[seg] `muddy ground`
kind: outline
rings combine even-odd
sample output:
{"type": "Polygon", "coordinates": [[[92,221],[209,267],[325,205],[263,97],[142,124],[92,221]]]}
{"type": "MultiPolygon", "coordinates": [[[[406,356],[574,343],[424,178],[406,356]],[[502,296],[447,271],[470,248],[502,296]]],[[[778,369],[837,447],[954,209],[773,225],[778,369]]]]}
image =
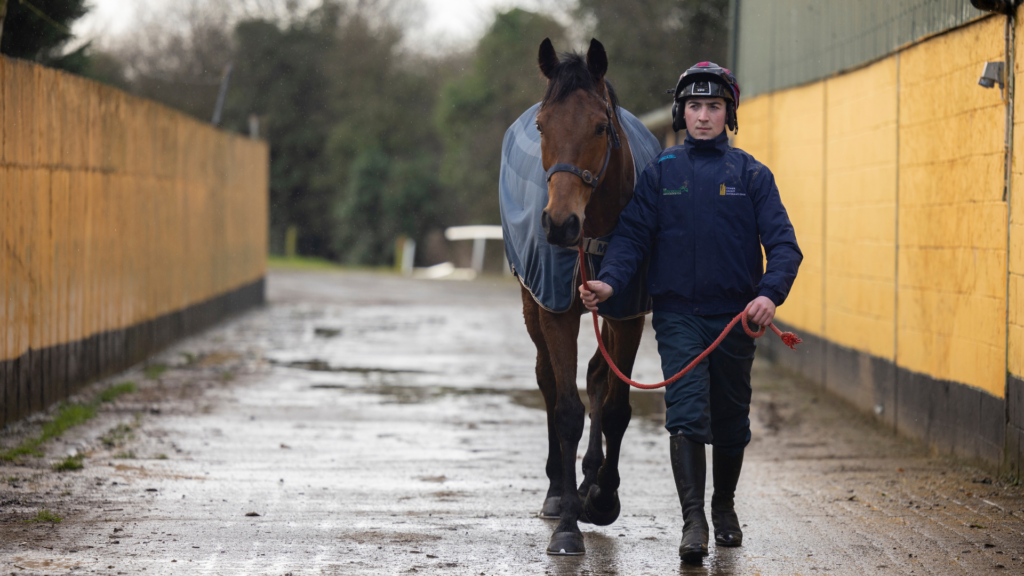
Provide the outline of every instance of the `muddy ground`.
{"type": "MultiPolygon", "coordinates": [[[[133,380],[140,390],[100,405],[99,416],[44,445],[45,456],[0,463],[0,574],[588,574],[1024,574],[1024,490],[978,469],[932,454],[916,443],[895,438],[844,406],[761,360],[754,364],[754,432],[736,502],[746,532],[743,548],[715,549],[702,568],[681,565],[676,552],[682,523],[671,477],[660,393],[634,391],[634,417],[623,446],[620,520],[606,528],[583,525],[588,553],[581,558],[553,558],[543,553],[554,523],[536,518],[546,488],[544,415],[533,376],[533,350],[522,323],[518,285],[502,278],[460,283],[416,281],[378,274],[272,271],[268,280],[270,304],[171,348],[144,365],[91,387],[77,401],[87,402],[109,385],[133,380]],[[84,454],[81,470],[57,472],[51,466],[71,454],[84,454]],[[45,509],[62,521],[35,521],[45,509]]],[[[653,333],[648,329],[634,376],[641,381],[661,380],[653,333]]],[[[45,415],[2,431],[0,445],[7,449],[39,431],[45,415]]],[[[583,330],[579,339],[589,353],[594,349],[592,333],[583,330]]]]}

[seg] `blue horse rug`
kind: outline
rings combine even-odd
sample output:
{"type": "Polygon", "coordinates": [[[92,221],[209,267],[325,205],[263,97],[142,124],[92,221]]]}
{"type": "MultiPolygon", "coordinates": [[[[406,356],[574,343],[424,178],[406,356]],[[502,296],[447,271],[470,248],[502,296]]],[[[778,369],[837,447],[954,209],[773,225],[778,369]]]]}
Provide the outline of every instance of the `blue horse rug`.
{"type": "MultiPolygon", "coordinates": [[[[540,136],[534,122],[541,104],[536,104],[519,117],[506,131],[503,142],[499,183],[499,203],[506,256],[512,271],[541,307],[549,311],[559,313],[567,311],[578,296],[577,288],[580,283],[578,250],[549,245],[541,225],[541,214],[548,202],[548,189],[542,162],[540,136]]],[[[646,284],[647,263],[643,262],[627,287],[598,306],[600,316],[612,319],[626,319],[650,313],[652,307],[646,284]]],[[[662,150],[660,142],[635,116],[620,107],[618,111],[619,122],[628,140],[633,158],[636,179],[645,168],[662,150]]],[[[600,270],[601,256],[587,254],[589,279],[596,278],[600,270]]],[[[610,235],[598,240],[607,241],[610,235]]]]}

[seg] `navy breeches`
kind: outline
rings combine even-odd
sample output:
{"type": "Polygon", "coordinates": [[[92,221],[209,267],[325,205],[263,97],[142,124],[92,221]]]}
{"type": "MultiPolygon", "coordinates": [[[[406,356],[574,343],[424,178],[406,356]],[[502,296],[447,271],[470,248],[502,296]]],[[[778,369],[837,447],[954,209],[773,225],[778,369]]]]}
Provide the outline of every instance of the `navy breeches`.
{"type": "MultiPolygon", "coordinates": [[[[751,398],[750,374],[755,350],[754,340],[745,333],[741,325],[737,324],[718,347],[689,373],[666,388],[666,427],[671,434],[681,434],[692,441],[716,446],[726,450],[742,450],[750,441],[749,409],[751,398]]],[[[691,362],[713,342],[735,315],[731,314],[704,316],[655,311],[653,321],[664,377],[669,378],[691,362]]]]}

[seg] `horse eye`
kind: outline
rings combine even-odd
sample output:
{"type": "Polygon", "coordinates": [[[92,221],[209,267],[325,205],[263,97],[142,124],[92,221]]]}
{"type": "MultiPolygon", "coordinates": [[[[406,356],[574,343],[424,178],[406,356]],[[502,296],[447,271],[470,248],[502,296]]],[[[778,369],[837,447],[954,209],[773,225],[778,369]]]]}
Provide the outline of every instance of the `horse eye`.
{"type": "Polygon", "coordinates": [[[542,134],[543,132],[541,125],[539,123],[535,123],[535,126],[538,132],[542,134]]]}
{"type": "Polygon", "coordinates": [[[602,125],[597,126],[595,134],[599,136],[605,134],[605,133],[607,129],[607,125],[602,124],[602,125]]]}

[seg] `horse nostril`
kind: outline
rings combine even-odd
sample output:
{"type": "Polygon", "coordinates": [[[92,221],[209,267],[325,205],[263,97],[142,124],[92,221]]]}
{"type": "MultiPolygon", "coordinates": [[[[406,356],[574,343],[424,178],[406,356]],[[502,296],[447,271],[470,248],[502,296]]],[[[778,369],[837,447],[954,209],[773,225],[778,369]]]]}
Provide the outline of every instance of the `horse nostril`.
{"type": "Polygon", "coordinates": [[[542,227],[546,234],[550,234],[551,220],[547,210],[542,211],[541,219],[542,227]]]}
{"type": "Polygon", "coordinates": [[[572,240],[578,237],[581,229],[579,217],[575,214],[570,214],[570,215],[563,224],[564,236],[565,240],[572,240]]]}

